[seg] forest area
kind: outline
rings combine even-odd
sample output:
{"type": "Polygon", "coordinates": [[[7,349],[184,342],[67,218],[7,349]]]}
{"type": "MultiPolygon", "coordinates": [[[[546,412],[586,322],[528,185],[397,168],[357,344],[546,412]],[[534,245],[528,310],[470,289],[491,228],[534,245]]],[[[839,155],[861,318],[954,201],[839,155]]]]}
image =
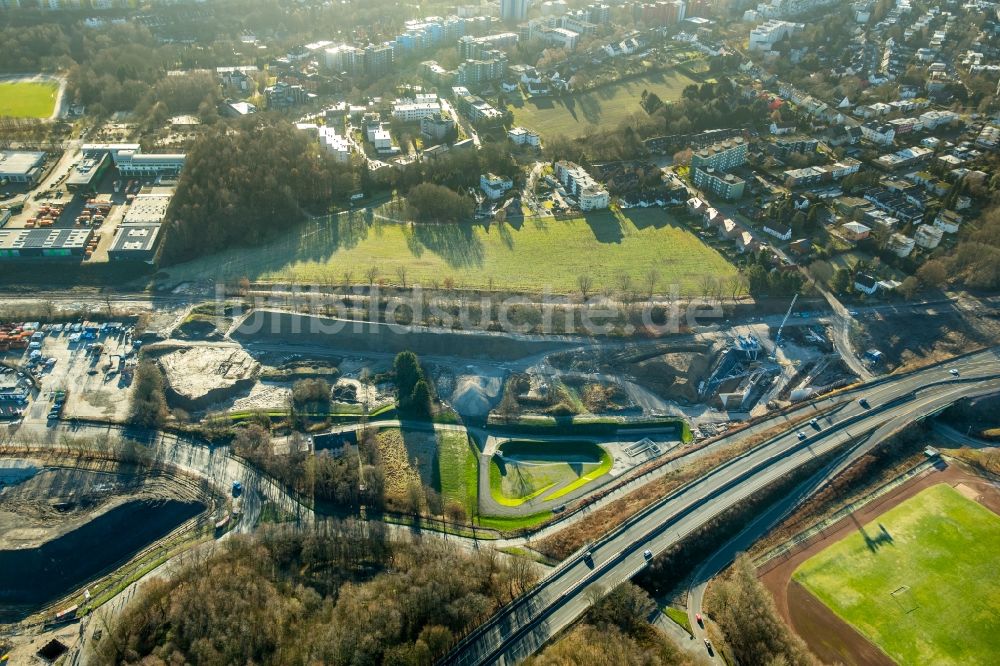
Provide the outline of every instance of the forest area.
{"type": "Polygon", "coordinates": [[[208,131],[192,146],[167,215],[163,262],[170,264],[235,246],[253,245],[293,227],[304,219],[308,211],[326,213],[332,200],[345,197],[355,188],[355,173],[351,166],[337,163],[335,159],[323,152],[307,133],[298,131],[291,124],[256,115],[244,119],[232,127],[208,131]]]}
{"type": "Polygon", "coordinates": [[[442,541],[415,541],[391,539],[379,523],[327,520],[308,528],[274,526],[262,529],[254,537],[238,537],[219,544],[211,553],[202,553],[169,581],[157,580],[146,585],[97,645],[97,663],[153,665],[183,663],[218,664],[428,664],[445,653],[459,636],[531,586],[535,580],[534,565],[524,559],[506,557],[489,548],[470,554],[442,541]]]}

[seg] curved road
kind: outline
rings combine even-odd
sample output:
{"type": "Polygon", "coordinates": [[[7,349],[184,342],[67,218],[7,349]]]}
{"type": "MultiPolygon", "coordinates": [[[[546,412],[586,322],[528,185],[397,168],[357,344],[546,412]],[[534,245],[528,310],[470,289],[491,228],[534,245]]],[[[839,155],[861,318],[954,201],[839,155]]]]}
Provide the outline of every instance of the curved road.
{"type": "Polygon", "coordinates": [[[623,525],[590,547],[590,556],[579,553],[569,558],[528,594],[509,604],[457,645],[441,662],[447,664],[515,664],[529,656],[589,608],[588,589],[609,589],[635,576],[646,564],[644,549],[660,553],[755,492],[827,453],[852,450],[870,434],[898,420],[930,414],[967,395],[1000,388],[1000,355],[995,348],[869,385],[865,394],[870,409],[854,402],[844,406],[833,424],[825,424],[819,433],[806,426],[804,441],[791,431],[723,465],[626,521],[623,525]],[[961,376],[952,376],[951,368],[961,372],[961,376]]]}

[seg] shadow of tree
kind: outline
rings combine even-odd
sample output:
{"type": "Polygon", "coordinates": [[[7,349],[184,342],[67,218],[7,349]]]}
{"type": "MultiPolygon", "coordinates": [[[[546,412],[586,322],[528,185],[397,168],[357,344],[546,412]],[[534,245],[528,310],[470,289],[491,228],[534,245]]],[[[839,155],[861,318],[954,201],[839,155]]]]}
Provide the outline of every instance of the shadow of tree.
{"type": "Polygon", "coordinates": [[[597,240],[602,243],[621,243],[624,237],[624,231],[620,222],[613,214],[606,212],[584,214],[584,218],[597,240]]]}
{"type": "Polygon", "coordinates": [[[450,267],[457,268],[482,267],[485,257],[485,250],[481,240],[476,232],[474,225],[466,224],[424,224],[414,226],[414,235],[417,241],[431,251],[443,258],[450,267]]]}

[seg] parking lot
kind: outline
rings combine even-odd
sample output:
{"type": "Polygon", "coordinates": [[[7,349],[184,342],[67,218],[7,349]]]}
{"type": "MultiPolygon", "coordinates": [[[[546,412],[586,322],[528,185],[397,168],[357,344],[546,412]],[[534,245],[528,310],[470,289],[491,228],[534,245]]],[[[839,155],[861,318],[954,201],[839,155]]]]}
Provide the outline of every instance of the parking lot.
{"type": "Polygon", "coordinates": [[[28,373],[37,381],[38,391],[25,410],[24,420],[38,422],[51,421],[55,418],[110,419],[123,420],[127,415],[129,388],[137,350],[131,340],[131,326],[121,323],[75,322],[42,326],[33,336],[27,350],[7,352],[7,362],[20,363],[23,371],[28,373]]]}

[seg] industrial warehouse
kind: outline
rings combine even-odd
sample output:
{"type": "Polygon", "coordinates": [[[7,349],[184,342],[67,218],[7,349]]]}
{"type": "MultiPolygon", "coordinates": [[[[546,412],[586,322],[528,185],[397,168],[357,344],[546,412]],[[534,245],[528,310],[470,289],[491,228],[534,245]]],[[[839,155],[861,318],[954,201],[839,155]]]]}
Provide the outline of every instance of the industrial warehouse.
{"type": "Polygon", "coordinates": [[[0,259],[60,259],[98,263],[110,261],[155,262],[162,238],[161,227],[174,192],[173,185],[184,164],[185,155],[181,153],[143,153],[138,143],[95,143],[82,145],[78,153],[47,164],[48,155],[41,152],[0,152],[0,173],[11,183],[24,183],[28,191],[17,195],[0,210],[0,259]]]}

